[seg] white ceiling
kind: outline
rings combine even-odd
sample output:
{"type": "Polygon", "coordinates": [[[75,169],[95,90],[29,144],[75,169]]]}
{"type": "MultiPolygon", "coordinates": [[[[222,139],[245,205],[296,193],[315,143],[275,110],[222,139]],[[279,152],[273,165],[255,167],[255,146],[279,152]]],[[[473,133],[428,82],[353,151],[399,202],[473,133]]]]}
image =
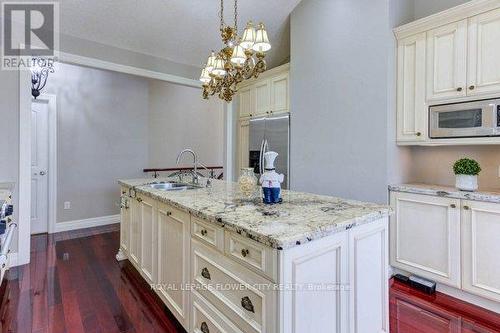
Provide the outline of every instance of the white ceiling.
{"type": "MultiPolygon", "coordinates": [[[[219,0],[62,0],[60,4],[61,15],[60,30],[65,34],[133,51],[168,59],[180,63],[201,67],[211,49],[218,49],[223,45],[220,39],[218,14],[220,4],[219,0]]],[[[264,22],[268,31],[272,49],[266,58],[270,66],[278,65],[289,56],[289,14],[301,0],[238,0],[239,35],[248,21],[264,22]]],[[[225,0],[225,19],[228,24],[233,23],[233,0],[225,0]]]]}

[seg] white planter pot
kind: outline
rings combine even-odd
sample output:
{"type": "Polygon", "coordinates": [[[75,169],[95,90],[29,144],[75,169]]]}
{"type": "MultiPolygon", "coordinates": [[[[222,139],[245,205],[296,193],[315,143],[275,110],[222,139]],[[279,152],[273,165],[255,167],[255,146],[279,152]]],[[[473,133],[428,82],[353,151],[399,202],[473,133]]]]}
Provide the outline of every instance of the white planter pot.
{"type": "Polygon", "coordinates": [[[469,175],[456,175],[456,188],[457,188],[464,191],[476,191],[478,188],[478,183],[477,176],[469,175]]]}

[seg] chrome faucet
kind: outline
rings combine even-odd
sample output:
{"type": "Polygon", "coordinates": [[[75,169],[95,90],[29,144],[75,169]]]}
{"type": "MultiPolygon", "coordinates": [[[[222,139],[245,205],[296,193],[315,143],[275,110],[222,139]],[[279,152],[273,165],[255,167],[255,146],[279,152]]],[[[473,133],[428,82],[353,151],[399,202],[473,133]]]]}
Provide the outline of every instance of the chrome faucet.
{"type": "Polygon", "coordinates": [[[193,167],[194,171],[192,175],[193,176],[192,180],[193,184],[198,184],[199,177],[198,176],[197,169],[198,161],[196,153],[191,149],[187,148],[189,149],[185,149],[180,152],[177,157],[176,164],[178,165],[184,153],[188,153],[192,154],[193,158],[193,167]]]}

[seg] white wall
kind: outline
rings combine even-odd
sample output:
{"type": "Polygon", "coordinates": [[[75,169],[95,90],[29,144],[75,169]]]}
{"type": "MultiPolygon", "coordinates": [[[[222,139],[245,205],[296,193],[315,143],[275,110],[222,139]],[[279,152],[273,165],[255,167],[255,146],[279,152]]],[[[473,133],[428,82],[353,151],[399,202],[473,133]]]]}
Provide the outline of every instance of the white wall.
{"type": "Polygon", "coordinates": [[[142,177],[142,168],[147,165],[148,157],[147,147],[148,141],[148,80],[124,74],[65,64],[57,64],[56,72],[50,76],[46,92],[57,95],[58,113],[58,141],[58,184],[57,221],[62,222],[118,214],[118,186],[116,182],[118,178],[142,177]],[[71,201],[71,210],[63,210],[64,201],[71,201]]]}
{"type": "MultiPolygon", "coordinates": [[[[159,81],[151,81],[149,87],[150,114],[149,119],[149,161],[148,166],[154,168],[166,168],[175,166],[178,153],[185,148],[192,148],[198,155],[200,162],[208,166],[223,166],[223,116],[222,103],[215,97],[207,101],[202,99],[200,89],[177,85],[159,81]]],[[[180,164],[191,165],[193,158],[186,154],[180,164]]]]}
{"type": "Polygon", "coordinates": [[[464,3],[471,0],[414,0],[414,18],[417,19],[425,17],[464,3]]]}
{"type": "Polygon", "coordinates": [[[303,0],[292,13],[291,20],[291,147],[291,179],[294,189],[355,199],[382,202],[387,202],[387,185],[389,181],[389,167],[400,154],[389,134],[393,132],[394,98],[394,37],[391,31],[393,23],[408,17],[413,9],[411,4],[393,9],[388,1],[378,0],[303,0]]]}

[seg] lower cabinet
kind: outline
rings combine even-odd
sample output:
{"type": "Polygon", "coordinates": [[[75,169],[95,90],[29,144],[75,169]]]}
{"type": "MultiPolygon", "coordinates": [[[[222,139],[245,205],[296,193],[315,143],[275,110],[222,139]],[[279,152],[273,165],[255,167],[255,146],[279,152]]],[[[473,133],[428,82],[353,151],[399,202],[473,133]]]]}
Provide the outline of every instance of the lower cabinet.
{"type": "Polygon", "coordinates": [[[500,250],[500,204],[472,201],[463,201],[462,226],[462,248],[463,266],[462,289],[464,290],[495,301],[500,302],[500,262],[499,258],[500,250]]]}
{"type": "Polygon", "coordinates": [[[128,253],[129,249],[129,245],[130,221],[130,199],[128,195],[128,190],[122,187],[121,192],[121,203],[120,218],[121,222],[120,233],[120,248],[124,254],[128,253]]]}
{"type": "Polygon", "coordinates": [[[494,203],[456,199],[409,193],[391,192],[391,205],[395,211],[390,220],[390,250],[391,266],[462,290],[494,301],[500,301],[500,262],[497,257],[500,252],[500,203],[494,203]]]}
{"type": "Polygon", "coordinates": [[[140,209],[140,204],[136,198],[130,198],[129,201],[129,248],[128,257],[132,264],[140,271],[141,245],[141,229],[142,227],[140,209]]]}
{"type": "Polygon", "coordinates": [[[136,199],[139,201],[139,215],[141,223],[141,239],[140,244],[141,258],[140,262],[141,274],[144,276],[148,283],[155,283],[157,279],[156,275],[157,263],[157,236],[156,205],[156,201],[146,196],[140,196],[136,199]]]}
{"type": "Polygon", "coordinates": [[[189,326],[189,290],[187,287],[190,281],[190,276],[189,272],[190,266],[190,215],[184,212],[163,203],[159,203],[157,211],[158,239],[157,254],[158,252],[158,272],[157,291],[159,295],[180,323],[187,329],[189,326]]]}

